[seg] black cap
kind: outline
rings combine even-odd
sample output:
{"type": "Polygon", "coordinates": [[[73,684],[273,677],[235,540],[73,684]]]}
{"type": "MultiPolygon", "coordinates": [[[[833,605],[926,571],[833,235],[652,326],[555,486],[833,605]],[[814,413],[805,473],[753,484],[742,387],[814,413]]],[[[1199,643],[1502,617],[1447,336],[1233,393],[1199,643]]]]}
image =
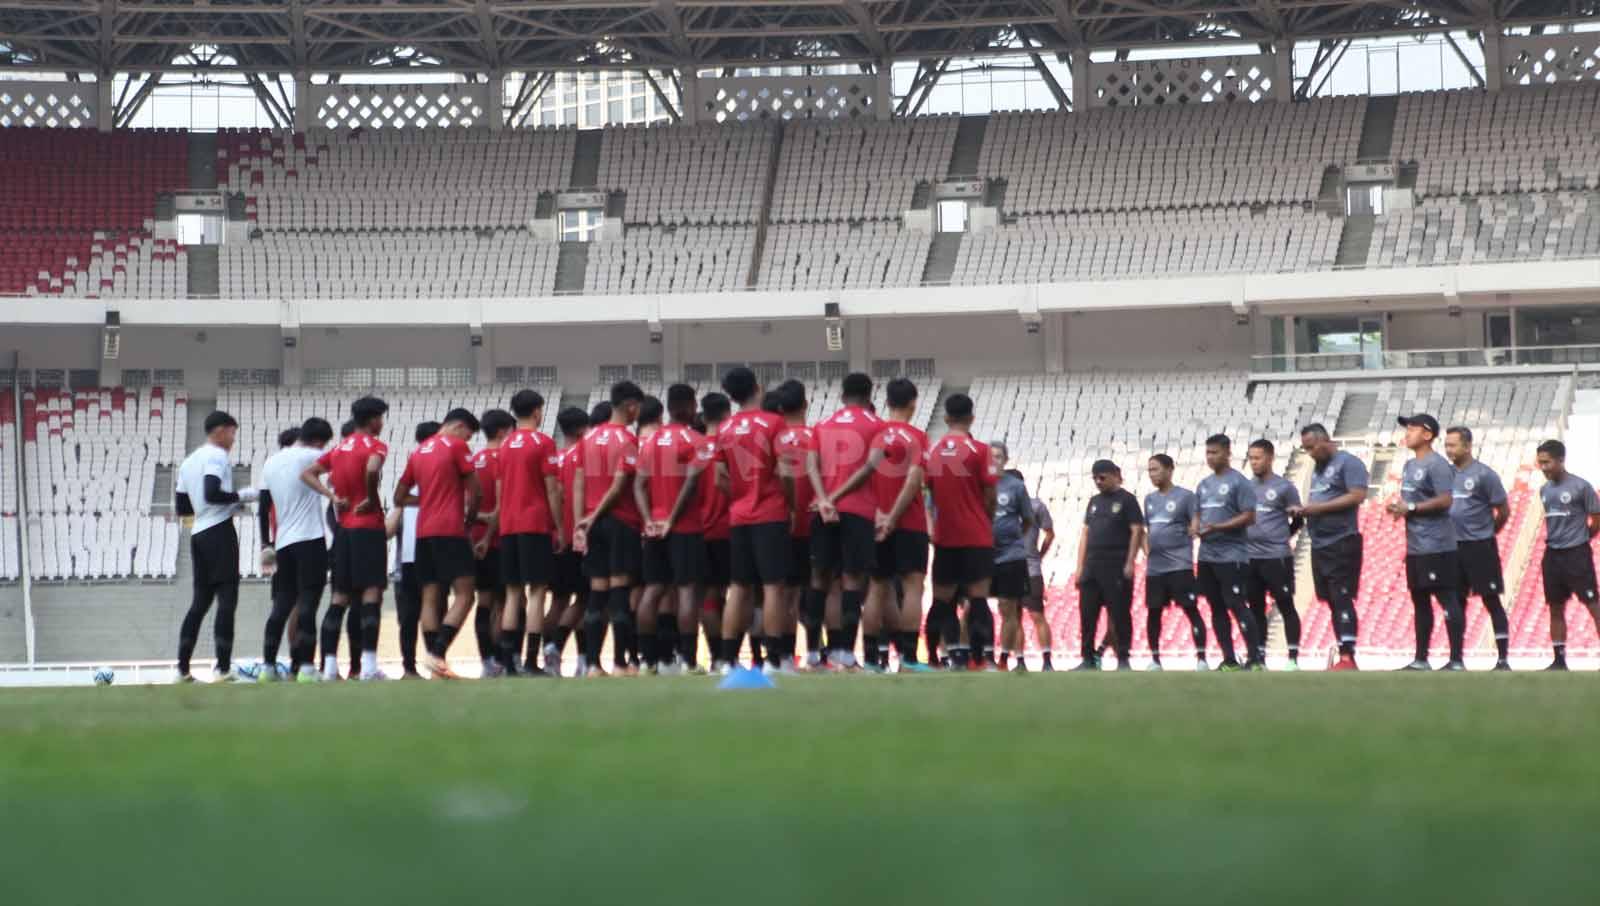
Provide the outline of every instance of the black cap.
{"type": "Polygon", "coordinates": [[[1120,468],[1112,461],[1105,459],[1101,459],[1094,462],[1091,468],[1091,475],[1111,474],[1110,473],[1120,474],[1120,468]]]}
{"type": "Polygon", "coordinates": [[[1438,437],[1440,433],[1440,427],[1438,422],[1433,416],[1426,414],[1417,414],[1410,416],[1405,416],[1398,418],[1398,424],[1405,427],[1418,426],[1428,430],[1434,437],[1438,437]]]}

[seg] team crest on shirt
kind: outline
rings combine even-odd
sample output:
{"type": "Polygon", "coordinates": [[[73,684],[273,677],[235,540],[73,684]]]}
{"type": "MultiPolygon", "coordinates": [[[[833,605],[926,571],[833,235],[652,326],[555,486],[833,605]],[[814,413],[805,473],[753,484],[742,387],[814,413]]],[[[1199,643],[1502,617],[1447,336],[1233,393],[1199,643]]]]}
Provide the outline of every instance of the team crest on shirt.
{"type": "Polygon", "coordinates": [[[1089,514],[1093,515],[1097,514],[1098,510],[1098,504],[1091,504],[1089,508],[1089,514]]]}
{"type": "Polygon", "coordinates": [[[1265,499],[1270,502],[1276,500],[1278,495],[1275,490],[1270,489],[1265,492],[1265,499]]]}
{"type": "Polygon", "coordinates": [[[1437,581],[1437,573],[1430,571],[1428,574],[1429,581],[1437,581]]]}
{"type": "Polygon", "coordinates": [[[1168,500],[1165,504],[1165,510],[1169,513],[1175,512],[1176,508],[1176,501],[1168,500]]]}
{"type": "Polygon", "coordinates": [[[1471,478],[1464,479],[1463,488],[1469,492],[1475,489],[1476,483],[1475,479],[1471,478]]]}
{"type": "Polygon", "coordinates": [[[1424,478],[1424,473],[1420,470],[1412,473],[1412,481],[1420,481],[1424,478]]]}
{"type": "Polygon", "coordinates": [[[1559,496],[1560,502],[1563,504],[1570,504],[1573,496],[1568,492],[1562,491],[1559,496]]]}
{"type": "Polygon", "coordinates": [[[1010,495],[1006,493],[1001,493],[997,495],[997,503],[1004,507],[1010,504],[1010,495]]]}
{"type": "Polygon", "coordinates": [[[1111,511],[1113,515],[1120,513],[1123,505],[1119,502],[1111,504],[1111,511]]]}

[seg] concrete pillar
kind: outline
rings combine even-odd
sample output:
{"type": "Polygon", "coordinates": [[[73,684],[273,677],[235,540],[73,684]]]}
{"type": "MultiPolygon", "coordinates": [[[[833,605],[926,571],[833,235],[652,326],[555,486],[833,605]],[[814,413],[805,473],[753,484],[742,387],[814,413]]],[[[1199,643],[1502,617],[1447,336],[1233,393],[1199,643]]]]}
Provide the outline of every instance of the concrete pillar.
{"type": "Polygon", "coordinates": [[[1293,102],[1293,41],[1281,40],[1274,45],[1273,78],[1272,92],[1274,101],[1293,102]]]}
{"type": "Polygon", "coordinates": [[[1063,312],[1044,313],[1041,325],[1044,339],[1043,348],[1043,371],[1048,374],[1060,374],[1066,371],[1066,345],[1067,315],[1063,312]]]}
{"type": "Polygon", "coordinates": [[[870,320],[863,318],[847,318],[844,323],[845,343],[845,350],[848,356],[849,368],[852,372],[870,373],[871,350],[870,337],[870,320]]]}
{"type": "Polygon", "coordinates": [[[297,73],[294,77],[295,102],[294,113],[294,127],[296,131],[305,132],[314,125],[313,119],[315,114],[314,106],[311,99],[312,85],[309,73],[297,73]]]}
{"type": "Polygon", "coordinates": [[[96,82],[97,98],[95,113],[96,127],[98,131],[108,133],[113,130],[115,122],[115,96],[111,73],[98,73],[96,82]]]}
{"type": "Polygon", "coordinates": [[[680,99],[682,116],[682,123],[689,124],[701,122],[704,118],[700,106],[700,87],[696,67],[691,66],[679,68],[679,80],[681,88],[681,95],[680,99]]]}
{"type": "Polygon", "coordinates": [[[504,127],[504,99],[505,89],[503,72],[497,69],[489,71],[487,86],[488,101],[485,113],[485,121],[490,131],[498,131],[504,127]]]}
{"type": "Polygon", "coordinates": [[[1488,28],[1483,31],[1484,54],[1483,73],[1486,91],[1496,92],[1502,90],[1504,72],[1503,49],[1503,33],[1499,24],[1495,23],[1492,28],[1488,28]]]}
{"type": "Polygon", "coordinates": [[[494,383],[495,373],[491,339],[486,333],[481,323],[475,323],[468,326],[468,341],[473,357],[476,384],[485,385],[494,383]]]}
{"type": "Polygon", "coordinates": [[[300,329],[296,326],[280,325],[281,342],[280,383],[286,387],[297,387],[302,385],[304,380],[303,358],[300,347],[300,329]]]}
{"type": "Polygon", "coordinates": [[[887,121],[893,117],[892,74],[892,61],[885,59],[880,59],[876,65],[876,78],[873,98],[874,116],[876,120],[887,121]]]}
{"type": "Polygon", "coordinates": [[[684,348],[684,339],[687,332],[677,323],[667,322],[662,324],[662,339],[659,345],[660,353],[659,365],[660,364],[663,381],[668,384],[683,380],[684,348]]]}
{"type": "Polygon", "coordinates": [[[1088,109],[1090,102],[1089,50],[1084,47],[1072,52],[1069,59],[1069,69],[1071,80],[1071,98],[1074,111],[1080,112],[1088,109]]]}

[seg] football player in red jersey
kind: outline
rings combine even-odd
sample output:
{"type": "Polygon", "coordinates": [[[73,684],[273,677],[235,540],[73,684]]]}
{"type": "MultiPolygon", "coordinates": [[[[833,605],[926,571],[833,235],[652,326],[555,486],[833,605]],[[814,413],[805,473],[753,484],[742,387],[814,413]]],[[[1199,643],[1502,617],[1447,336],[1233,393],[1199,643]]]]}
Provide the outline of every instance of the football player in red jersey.
{"type": "MultiPolygon", "coordinates": [[[[572,536],[574,521],[570,516],[577,462],[581,449],[581,441],[590,424],[590,415],[577,407],[570,407],[558,412],[557,421],[564,445],[554,462],[561,493],[560,550],[556,555],[550,589],[550,607],[543,620],[547,629],[544,647],[544,672],[551,677],[560,677],[562,656],[567,639],[579,625],[587,595],[587,583],[582,574],[582,554],[574,549],[572,536]]],[[[577,646],[581,655],[585,643],[580,631],[577,646]]],[[[525,660],[524,670],[529,673],[537,665],[525,660]]]]}
{"type": "MultiPolygon", "coordinates": [[[[757,594],[765,601],[780,602],[787,577],[790,552],[789,528],[793,509],[793,482],[780,477],[774,441],[783,424],[777,417],[761,409],[762,389],[752,370],[738,366],[723,377],[723,388],[739,409],[718,434],[718,463],[725,472],[730,498],[730,588],[722,623],[723,666],[726,671],[737,661],[741,637],[752,614],[757,594]]],[[[777,641],[767,647],[767,667],[777,670],[786,656],[782,649],[782,607],[766,609],[763,636],[777,641]]]]}
{"type": "Polygon", "coordinates": [[[788,380],[778,387],[778,410],[785,424],[776,441],[783,474],[794,482],[795,503],[791,531],[791,555],[784,607],[785,628],[784,647],[792,651],[796,644],[796,630],[803,617],[807,637],[808,661],[815,667],[821,649],[826,587],[821,584],[822,592],[816,592],[811,561],[811,551],[814,490],[806,471],[809,453],[814,444],[813,432],[805,423],[808,404],[805,385],[797,380],[788,380]]]}
{"type": "Polygon", "coordinates": [[[436,679],[458,679],[446,660],[447,652],[473,605],[474,561],[466,530],[476,519],[481,491],[469,456],[468,441],[479,429],[479,421],[469,410],[458,408],[447,413],[440,431],[412,452],[396,488],[394,502],[400,508],[415,502],[419,503],[415,567],[423,598],[423,633],[433,633],[423,663],[436,679]],[[452,589],[451,607],[441,616],[446,587],[452,589]]]}
{"type": "Polygon", "coordinates": [[[584,571],[590,582],[590,595],[585,608],[584,623],[589,671],[596,671],[608,617],[613,635],[613,665],[618,671],[631,672],[626,658],[631,646],[631,586],[640,579],[642,550],[642,519],[630,487],[637,467],[638,445],[632,430],[645,396],[636,383],[621,380],[611,388],[611,413],[608,422],[592,427],[583,440],[574,481],[575,544],[584,554],[584,571]]]}
{"type": "Polygon", "coordinates": [[[499,485],[498,489],[501,581],[505,589],[505,608],[501,619],[498,657],[501,668],[508,674],[518,672],[518,660],[523,651],[523,627],[526,633],[525,672],[529,676],[544,676],[538,665],[544,631],[544,596],[552,581],[556,555],[562,548],[562,489],[557,464],[558,454],[553,440],[539,430],[546,402],[538,392],[526,388],[513,395],[509,403],[517,426],[500,449],[499,485]]]}
{"type": "Polygon", "coordinates": [[[477,520],[469,528],[468,537],[474,556],[476,601],[474,613],[474,628],[484,677],[495,677],[507,674],[499,660],[499,641],[497,633],[504,601],[499,528],[502,500],[500,496],[500,459],[503,443],[515,426],[515,419],[505,410],[493,409],[484,412],[480,420],[480,427],[487,445],[470,456],[481,491],[477,520]]]}
{"type": "Polygon", "coordinates": [[[352,600],[359,600],[361,613],[362,679],[381,679],[376,653],[381,616],[381,598],[387,583],[388,561],[383,507],[379,495],[379,478],[389,448],[379,439],[388,407],[383,400],[369,396],[356,400],[350,409],[356,430],[305,470],[301,481],[332,501],[338,517],[341,537],[335,547],[334,590],[321,630],[325,678],[338,678],[337,649],[340,625],[352,600]],[[332,490],[323,485],[320,475],[331,474],[332,490]]]}
{"type": "Polygon", "coordinates": [[[699,486],[715,452],[706,448],[705,438],[691,427],[697,410],[694,388],[677,383],[667,390],[667,409],[672,422],[641,442],[640,469],[635,488],[640,511],[647,515],[643,555],[644,593],[639,606],[640,643],[647,668],[654,673],[659,663],[671,667],[675,655],[682,652],[681,633],[688,632],[691,642],[695,639],[697,591],[707,579],[707,560],[699,486]],[[668,599],[667,589],[673,589],[676,597],[668,599]]]}
{"type": "MultiPolygon", "coordinates": [[[[830,661],[843,666],[852,666],[869,576],[875,570],[877,549],[874,534],[875,501],[868,483],[871,471],[865,468],[873,439],[884,424],[871,410],[872,381],[866,374],[851,373],[841,383],[841,409],[813,427],[814,447],[806,468],[816,496],[812,552],[814,565],[830,580],[840,578],[842,585],[839,626],[829,626],[830,661]]],[[[869,662],[876,661],[876,652],[867,652],[869,662]]]]}
{"type": "Polygon", "coordinates": [[[870,590],[869,608],[875,604],[883,610],[885,629],[891,631],[900,654],[902,671],[925,671],[918,658],[918,641],[922,623],[922,602],[929,560],[929,532],[923,496],[928,439],[925,432],[911,424],[919,396],[915,384],[902,378],[891,381],[886,388],[888,416],[885,428],[874,439],[870,461],[873,468],[871,483],[876,501],[875,536],[878,544],[877,567],[870,590]],[[894,606],[893,582],[900,580],[899,606],[894,606]]]}
{"type": "Polygon", "coordinates": [[[964,394],[955,394],[946,399],[946,423],[950,431],[927,453],[926,473],[935,511],[932,603],[928,616],[930,624],[937,623],[953,669],[967,668],[967,648],[961,644],[961,620],[954,604],[958,593],[973,601],[984,601],[988,597],[993,569],[992,515],[995,505],[998,474],[988,445],[969,436],[974,414],[972,399],[964,394]]]}
{"type": "MultiPolygon", "coordinates": [[[[729,501],[726,491],[727,480],[725,467],[715,463],[719,435],[731,415],[731,402],[725,394],[714,392],[702,396],[701,405],[705,451],[710,455],[715,466],[715,473],[703,476],[701,482],[702,519],[707,553],[707,578],[701,600],[701,623],[704,630],[714,671],[722,666],[722,618],[730,581],[731,555],[729,501]]],[[[696,644],[690,648],[691,654],[688,663],[691,672],[699,672],[693,653],[697,648],[696,644]]]]}

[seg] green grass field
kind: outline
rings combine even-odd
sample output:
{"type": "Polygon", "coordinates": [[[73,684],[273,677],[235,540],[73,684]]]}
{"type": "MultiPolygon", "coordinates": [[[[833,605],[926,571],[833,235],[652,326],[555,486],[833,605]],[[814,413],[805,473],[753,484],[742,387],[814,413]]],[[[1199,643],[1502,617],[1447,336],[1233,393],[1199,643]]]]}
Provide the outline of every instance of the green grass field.
{"type": "Polygon", "coordinates": [[[1600,894],[1600,677],[1589,675],[1173,675],[790,677],[772,692],[716,692],[714,678],[540,682],[392,683],[377,685],[0,690],[0,902],[19,904],[215,903],[238,898],[323,902],[794,903],[1363,903],[1595,904],[1600,894]]]}

